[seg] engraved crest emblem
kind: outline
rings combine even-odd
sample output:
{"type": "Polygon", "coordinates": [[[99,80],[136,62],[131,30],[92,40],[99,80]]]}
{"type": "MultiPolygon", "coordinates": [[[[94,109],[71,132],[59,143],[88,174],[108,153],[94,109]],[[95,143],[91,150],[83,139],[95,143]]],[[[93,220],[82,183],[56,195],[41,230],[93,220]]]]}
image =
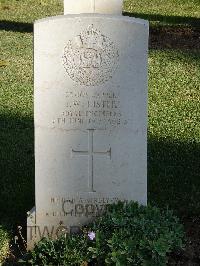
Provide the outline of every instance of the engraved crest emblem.
{"type": "Polygon", "coordinates": [[[117,49],[114,44],[109,38],[105,36],[91,25],[88,28],[68,42],[64,50],[63,63],[64,61],[64,67],[67,73],[72,80],[82,85],[93,86],[102,84],[111,79],[118,65],[119,58],[119,54],[117,49]]]}

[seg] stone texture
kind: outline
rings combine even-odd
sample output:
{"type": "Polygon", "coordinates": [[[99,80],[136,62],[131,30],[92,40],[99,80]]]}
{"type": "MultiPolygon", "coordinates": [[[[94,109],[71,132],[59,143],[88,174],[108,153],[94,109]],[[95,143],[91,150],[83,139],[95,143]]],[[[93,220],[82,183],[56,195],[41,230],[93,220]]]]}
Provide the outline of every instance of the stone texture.
{"type": "Polygon", "coordinates": [[[79,226],[86,223],[102,213],[106,209],[106,205],[121,200],[134,200],[146,205],[147,199],[147,57],[148,35],[148,23],[144,20],[115,16],[93,14],[95,15],[71,15],[45,19],[37,21],[34,26],[34,61],[35,113],[35,185],[36,211],[35,215],[36,227],[36,242],[43,236],[52,236],[59,235],[61,231],[73,232],[77,231],[79,226]]]}
{"type": "Polygon", "coordinates": [[[122,14],[122,10],[123,0],[72,0],[64,0],[64,14],[71,14],[90,13],[110,14],[122,14]]]}

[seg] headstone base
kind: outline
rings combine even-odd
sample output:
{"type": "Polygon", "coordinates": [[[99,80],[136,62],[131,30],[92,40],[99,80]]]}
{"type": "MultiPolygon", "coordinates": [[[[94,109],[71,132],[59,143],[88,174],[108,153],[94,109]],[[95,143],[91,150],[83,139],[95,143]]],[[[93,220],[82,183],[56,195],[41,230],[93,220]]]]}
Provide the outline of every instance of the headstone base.
{"type": "Polygon", "coordinates": [[[27,211],[27,250],[30,250],[34,248],[34,246],[36,238],[36,210],[34,206],[28,213],[27,211]]]}

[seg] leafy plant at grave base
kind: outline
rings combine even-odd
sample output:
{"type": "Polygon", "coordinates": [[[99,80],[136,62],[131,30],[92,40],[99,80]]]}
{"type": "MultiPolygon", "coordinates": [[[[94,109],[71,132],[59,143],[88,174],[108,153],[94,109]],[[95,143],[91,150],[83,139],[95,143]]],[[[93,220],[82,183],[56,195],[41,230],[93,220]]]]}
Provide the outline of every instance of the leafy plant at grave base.
{"type": "Polygon", "coordinates": [[[83,229],[81,234],[63,236],[55,241],[45,239],[40,242],[30,254],[31,259],[29,262],[33,265],[110,265],[125,266],[123,265],[159,266],[166,265],[167,261],[167,256],[170,252],[183,248],[184,234],[183,227],[180,223],[177,217],[173,215],[172,211],[166,210],[159,210],[158,208],[149,206],[139,206],[136,202],[124,203],[120,202],[109,206],[107,211],[103,217],[101,217],[93,223],[83,229]]]}

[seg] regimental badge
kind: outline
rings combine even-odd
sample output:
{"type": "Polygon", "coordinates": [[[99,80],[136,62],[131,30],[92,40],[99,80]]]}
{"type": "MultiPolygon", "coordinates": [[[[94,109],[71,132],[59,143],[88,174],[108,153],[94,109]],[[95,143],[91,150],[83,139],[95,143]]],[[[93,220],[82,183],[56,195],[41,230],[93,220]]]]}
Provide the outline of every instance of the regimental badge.
{"type": "Polygon", "coordinates": [[[90,25],[89,27],[77,36],[68,42],[64,50],[64,54],[63,59],[65,69],[70,78],[81,85],[92,86],[98,85],[102,84],[111,79],[118,65],[119,59],[119,54],[117,49],[113,42],[99,31],[92,26],[94,25],[90,25]]]}

